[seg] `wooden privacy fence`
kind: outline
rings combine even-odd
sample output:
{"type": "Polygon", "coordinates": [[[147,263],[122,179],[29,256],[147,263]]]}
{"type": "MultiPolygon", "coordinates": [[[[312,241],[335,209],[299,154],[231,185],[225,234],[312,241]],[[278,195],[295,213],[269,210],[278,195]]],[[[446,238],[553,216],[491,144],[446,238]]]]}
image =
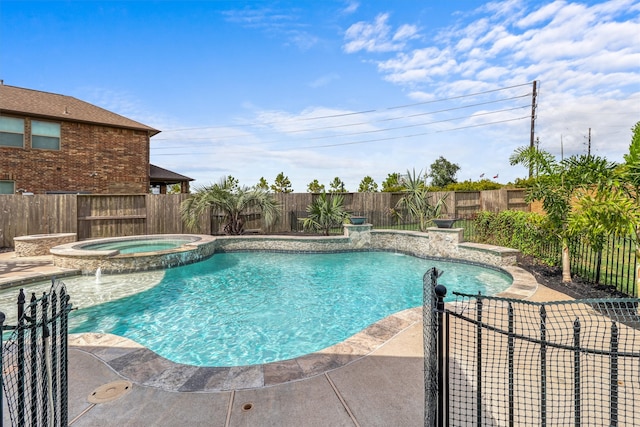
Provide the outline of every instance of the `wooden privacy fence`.
{"type": "MultiPolygon", "coordinates": [[[[0,195],[0,247],[14,247],[13,238],[27,235],[61,233],[76,233],[79,240],[94,238],[145,234],[190,233],[219,234],[223,215],[204,213],[200,219],[198,226],[192,230],[186,227],[180,217],[180,203],[190,196],[186,194],[164,195],[143,194],[121,195],[64,195],[0,195]]],[[[446,194],[447,215],[466,219],[478,211],[529,210],[529,205],[524,201],[525,189],[502,189],[485,191],[433,193],[436,200],[446,194]]],[[[345,208],[354,214],[367,216],[367,221],[376,225],[389,223],[389,212],[402,197],[402,193],[380,193],[344,193],[345,208]]],[[[318,194],[306,193],[276,193],[275,196],[282,206],[282,218],[268,229],[263,229],[258,213],[252,212],[246,224],[246,229],[260,229],[267,233],[282,233],[297,229],[297,213],[303,212],[318,194]]]]}

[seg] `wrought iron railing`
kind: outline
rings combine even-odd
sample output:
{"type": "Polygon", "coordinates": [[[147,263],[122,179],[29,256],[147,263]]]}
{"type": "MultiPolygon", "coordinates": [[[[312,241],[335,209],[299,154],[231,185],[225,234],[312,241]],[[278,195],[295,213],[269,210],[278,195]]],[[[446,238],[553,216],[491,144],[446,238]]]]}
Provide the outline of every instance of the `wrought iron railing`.
{"type": "Polygon", "coordinates": [[[477,295],[454,293],[455,301],[443,305],[446,290],[436,284],[439,272],[428,271],[424,278],[425,314],[425,426],[466,425],[487,426],[508,425],[529,426],[623,426],[640,425],[640,413],[636,409],[640,396],[640,317],[638,313],[639,299],[593,299],[543,303],[477,295]],[[433,403],[434,389],[439,391],[433,403]],[[438,353],[435,359],[430,352],[438,353]]]}
{"type": "MultiPolygon", "coordinates": [[[[2,386],[0,390],[0,399],[3,394],[8,407],[11,424],[15,426],[68,426],[68,361],[67,348],[68,314],[71,309],[70,298],[63,283],[54,280],[49,293],[44,293],[39,299],[34,292],[27,303],[24,291],[20,290],[17,301],[17,325],[4,325],[6,317],[4,313],[0,313],[0,325],[3,333],[0,349],[0,367],[2,371],[2,386]]],[[[0,421],[5,419],[3,412],[0,408],[0,421]]]]}

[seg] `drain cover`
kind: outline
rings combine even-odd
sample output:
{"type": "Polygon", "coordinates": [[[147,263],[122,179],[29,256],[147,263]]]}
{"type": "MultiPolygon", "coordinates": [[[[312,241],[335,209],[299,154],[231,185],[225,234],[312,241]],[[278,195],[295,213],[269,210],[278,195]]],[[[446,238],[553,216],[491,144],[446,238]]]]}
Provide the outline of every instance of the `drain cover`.
{"type": "Polygon", "coordinates": [[[117,399],[128,393],[132,388],[132,383],[124,380],[120,380],[105,384],[95,389],[88,397],[88,401],[91,403],[106,403],[117,399]]]}

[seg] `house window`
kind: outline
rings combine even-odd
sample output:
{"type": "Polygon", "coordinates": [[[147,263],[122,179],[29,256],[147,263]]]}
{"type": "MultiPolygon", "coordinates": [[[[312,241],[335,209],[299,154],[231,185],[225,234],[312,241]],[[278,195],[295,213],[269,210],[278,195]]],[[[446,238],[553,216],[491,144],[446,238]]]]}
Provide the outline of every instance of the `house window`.
{"type": "Polygon", "coordinates": [[[24,147],[24,120],[10,117],[0,117],[0,146],[19,147],[24,147]]]}
{"type": "Polygon", "coordinates": [[[15,181],[0,181],[0,194],[14,194],[15,185],[15,181]]]}
{"type": "Polygon", "coordinates": [[[42,149],[59,150],[60,148],[60,123],[47,122],[32,120],[31,123],[31,142],[32,148],[42,149]]]}

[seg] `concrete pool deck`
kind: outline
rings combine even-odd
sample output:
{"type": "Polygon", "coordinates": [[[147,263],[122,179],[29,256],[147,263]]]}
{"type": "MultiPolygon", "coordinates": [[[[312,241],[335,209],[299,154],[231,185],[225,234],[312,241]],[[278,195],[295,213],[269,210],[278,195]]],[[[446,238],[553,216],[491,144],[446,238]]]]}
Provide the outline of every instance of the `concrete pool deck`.
{"type": "MultiPolygon", "coordinates": [[[[325,350],[326,360],[334,360],[312,375],[291,379],[291,372],[274,368],[274,375],[270,377],[263,372],[262,384],[255,384],[255,376],[229,372],[225,374],[226,386],[216,388],[195,387],[185,391],[173,391],[182,378],[181,389],[191,378],[200,378],[187,370],[168,371],[162,360],[152,358],[138,346],[120,339],[122,345],[112,346],[112,342],[72,336],[71,343],[85,339],[87,346],[71,346],[69,352],[69,421],[72,426],[185,426],[423,426],[424,396],[422,322],[418,311],[412,309],[393,315],[403,322],[385,319],[372,326],[378,331],[366,333],[374,338],[384,337],[356,356],[338,345],[325,350]],[[133,385],[118,398],[102,403],[90,403],[90,395],[100,387],[120,380],[129,380],[133,385]],[[134,353],[148,355],[138,360],[131,357],[134,353]],[[336,358],[348,361],[338,366],[334,365],[336,358]],[[111,365],[119,359],[118,371],[111,365]],[[244,378],[249,378],[249,383],[237,383],[244,378]],[[145,375],[148,380],[140,381],[145,375]]],[[[47,263],[46,256],[29,259],[16,259],[11,252],[0,254],[0,284],[39,278],[43,280],[78,273],[57,268],[47,263]]],[[[518,280],[525,280],[528,285],[511,290],[509,295],[536,301],[568,300],[568,296],[537,285],[534,277],[520,270],[518,280]]],[[[199,384],[210,384],[221,377],[213,375],[199,384]]],[[[304,370],[300,362],[296,360],[293,372],[304,370]]]]}

